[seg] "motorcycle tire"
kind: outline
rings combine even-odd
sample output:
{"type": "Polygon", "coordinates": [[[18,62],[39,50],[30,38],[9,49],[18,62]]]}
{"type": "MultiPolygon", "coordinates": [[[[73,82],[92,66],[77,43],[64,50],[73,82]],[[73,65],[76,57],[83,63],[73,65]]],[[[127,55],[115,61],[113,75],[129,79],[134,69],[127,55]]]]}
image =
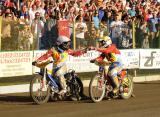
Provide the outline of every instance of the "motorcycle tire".
{"type": "Polygon", "coordinates": [[[50,97],[50,93],[51,89],[49,85],[48,87],[48,85],[43,83],[43,76],[41,75],[37,75],[39,74],[35,75],[35,77],[31,80],[30,85],[30,95],[33,100],[35,103],[41,105],[39,104],[43,104],[47,102],[48,102],[48,101],[50,97]]]}
{"type": "Polygon", "coordinates": [[[80,78],[78,77],[76,77],[77,86],[73,89],[71,90],[76,90],[72,92],[76,92],[76,94],[71,94],[70,99],[73,101],[78,101],[82,99],[80,98],[82,98],[84,94],[83,93],[83,84],[80,78]],[[77,92],[78,92],[79,93],[77,93],[77,92]]]}
{"type": "Polygon", "coordinates": [[[133,78],[129,75],[128,75],[123,79],[122,84],[122,86],[124,91],[120,93],[120,97],[123,99],[128,99],[132,96],[134,84],[133,86],[133,78]]]}
{"type": "Polygon", "coordinates": [[[89,86],[89,95],[92,101],[96,103],[102,101],[105,95],[106,88],[106,84],[105,83],[104,77],[102,77],[98,75],[97,75],[91,79],[89,86]]]}

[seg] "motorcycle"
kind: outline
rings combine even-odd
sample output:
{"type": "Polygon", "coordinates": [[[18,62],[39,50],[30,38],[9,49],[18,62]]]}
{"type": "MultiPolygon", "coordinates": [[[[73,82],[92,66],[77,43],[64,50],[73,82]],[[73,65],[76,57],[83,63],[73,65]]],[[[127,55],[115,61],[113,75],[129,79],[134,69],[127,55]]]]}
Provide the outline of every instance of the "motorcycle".
{"type": "MultiPolygon", "coordinates": [[[[69,99],[73,101],[77,101],[80,100],[83,95],[83,86],[82,82],[75,72],[75,71],[70,69],[64,76],[66,81],[67,87],[67,92],[64,94],[59,94],[59,92],[61,89],[59,81],[57,77],[49,74],[49,70],[46,68],[50,65],[46,65],[46,67],[36,74],[34,78],[30,81],[30,93],[31,97],[35,103],[39,104],[43,104],[49,101],[50,98],[50,96],[53,101],[69,99]]],[[[54,73],[56,71],[55,69],[54,73]]]]}
{"type": "Polygon", "coordinates": [[[120,84],[118,93],[115,95],[113,94],[113,90],[112,83],[111,79],[108,74],[108,72],[106,76],[104,65],[100,66],[99,64],[99,70],[97,74],[96,73],[95,77],[91,78],[89,85],[89,95],[92,101],[96,103],[101,101],[105,98],[109,99],[113,98],[117,98],[128,99],[132,96],[133,90],[133,80],[131,76],[129,75],[127,70],[125,69],[124,69],[118,74],[118,78],[119,84],[120,84]]]}

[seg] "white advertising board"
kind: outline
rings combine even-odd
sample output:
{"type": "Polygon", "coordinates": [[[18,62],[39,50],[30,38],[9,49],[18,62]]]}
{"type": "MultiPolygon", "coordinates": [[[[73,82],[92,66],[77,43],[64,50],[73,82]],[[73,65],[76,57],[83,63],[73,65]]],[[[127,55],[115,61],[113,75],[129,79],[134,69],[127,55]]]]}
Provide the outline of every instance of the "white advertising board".
{"type": "Polygon", "coordinates": [[[68,69],[73,69],[77,72],[87,72],[96,71],[98,70],[98,66],[94,65],[96,64],[90,63],[90,60],[95,58],[98,57],[99,53],[95,51],[88,51],[87,53],[78,57],[69,56],[67,63],[68,69]]]}
{"type": "MultiPolygon", "coordinates": [[[[33,52],[33,61],[34,61],[40,57],[48,51],[45,50],[37,50],[33,52]]],[[[39,72],[40,70],[40,68],[33,66],[32,65],[33,73],[39,72]]]]}
{"type": "MultiPolygon", "coordinates": [[[[31,75],[32,73],[39,72],[39,68],[35,67],[33,67],[31,63],[36,59],[42,55],[47,51],[45,50],[43,51],[34,51],[7,52],[0,52],[0,77],[10,77],[14,76],[31,75]]],[[[124,68],[131,69],[137,68],[144,69],[159,69],[160,67],[160,49],[140,49],[142,50],[136,49],[127,49],[125,50],[120,50],[122,55],[122,59],[124,66],[124,68]]],[[[88,51],[87,53],[78,57],[69,56],[67,63],[68,69],[73,69],[77,72],[86,72],[97,71],[99,67],[94,64],[90,63],[90,60],[95,58],[101,54],[95,51],[88,51]]]]}
{"type": "Polygon", "coordinates": [[[160,69],[160,49],[144,49],[146,50],[141,49],[140,52],[140,69],[160,69]]]}
{"type": "Polygon", "coordinates": [[[0,52],[0,77],[7,77],[16,76],[27,75],[31,75],[32,73],[32,66],[31,61],[32,63],[33,52],[31,51],[21,51],[17,52],[13,51],[15,52],[0,52]]]}
{"type": "MultiPolygon", "coordinates": [[[[87,53],[78,57],[69,56],[67,62],[67,66],[68,70],[70,69],[74,69],[77,73],[80,72],[85,72],[96,71],[98,70],[98,66],[94,65],[96,64],[90,63],[90,62],[91,59],[96,58],[99,54],[98,52],[92,51],[88,51],[87,53]]],[[[37,60],[35,59],[37,58],[44,54],[46,51],[34,51],[34,55],[33,59],[34,58],[33,60],[37,60]]],[[[33,73],[39,72],[41,70],[38,68],[33,66],[33,73]]]]}
{"type": "Polygon", "coordinates": [[[124,65],[123,67],[129,69],[139,68],[139,50],[135,49],[127,49],[123,50],[119,50],[121,51],[123,66],[124,65]]]}

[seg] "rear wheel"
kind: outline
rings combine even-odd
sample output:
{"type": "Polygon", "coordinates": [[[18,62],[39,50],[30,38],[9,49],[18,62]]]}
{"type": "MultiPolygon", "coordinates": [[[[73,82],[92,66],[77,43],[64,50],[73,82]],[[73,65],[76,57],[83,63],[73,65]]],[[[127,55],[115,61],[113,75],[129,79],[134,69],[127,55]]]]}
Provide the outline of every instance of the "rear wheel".
{"type": "MultiPolygon", "coordinates": [[[[75,82],[72,86],[72,91],[73,89],[72,93],[74,94],[71,94],[70,98],[72,101],[76,101],[81,100],[81,99],[84,95],[83,94],[83,84],[80,78],[78,77],[76,77],[75,81],[76,79],[76,84],[75,82]]],[[[71,88],[71,87],[70,86],[70,88],[71,88]]]]}
{"type": "Polygon", "coordinates": [[[97,102],[99,102],[104,98],[105,92],[106,87],[104,78],[98,75],[97,75],[91,79],[89,86],[89,94],[92,101],[96,103],[97,102]]]}
{"type": "Polygon", "coordinates": [[[36,102],[38,104],[42,104],[48,102],[50,95],[50,87],[43,82],[43,76],[39,75],[35,75],[35,77],[31,80],[30,85],[30,94],[34,102],[36,102]]]}
{"type": "Polygon", "coordinates": [[[128,99],[132,96],[133,90],[133,78],[131,76],[127,75],[123,80],[122,83],[123,91],[121,93],[120,97],[123,99],[128,99]]]}

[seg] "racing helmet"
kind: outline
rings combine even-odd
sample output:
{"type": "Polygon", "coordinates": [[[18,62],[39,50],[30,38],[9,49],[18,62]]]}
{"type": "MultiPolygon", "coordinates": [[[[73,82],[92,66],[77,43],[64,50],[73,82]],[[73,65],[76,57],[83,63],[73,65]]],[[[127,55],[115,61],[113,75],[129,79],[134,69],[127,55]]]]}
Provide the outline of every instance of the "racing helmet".
{"type": "Polygon", "coordinates": [[[112,41],[110,37],[108,36],[104,36],[102,37],[98,40],[102,45],[102,47],[107,47],[112,44],[112,41]]]}
{"type": "Polygon", "coordinates": [[[71,40],[67,37],[65,36],[59,36],[57,39],[57,43],[56,41],[57,46],[64,50],[65,50],[69,49],[71,40]]]}

